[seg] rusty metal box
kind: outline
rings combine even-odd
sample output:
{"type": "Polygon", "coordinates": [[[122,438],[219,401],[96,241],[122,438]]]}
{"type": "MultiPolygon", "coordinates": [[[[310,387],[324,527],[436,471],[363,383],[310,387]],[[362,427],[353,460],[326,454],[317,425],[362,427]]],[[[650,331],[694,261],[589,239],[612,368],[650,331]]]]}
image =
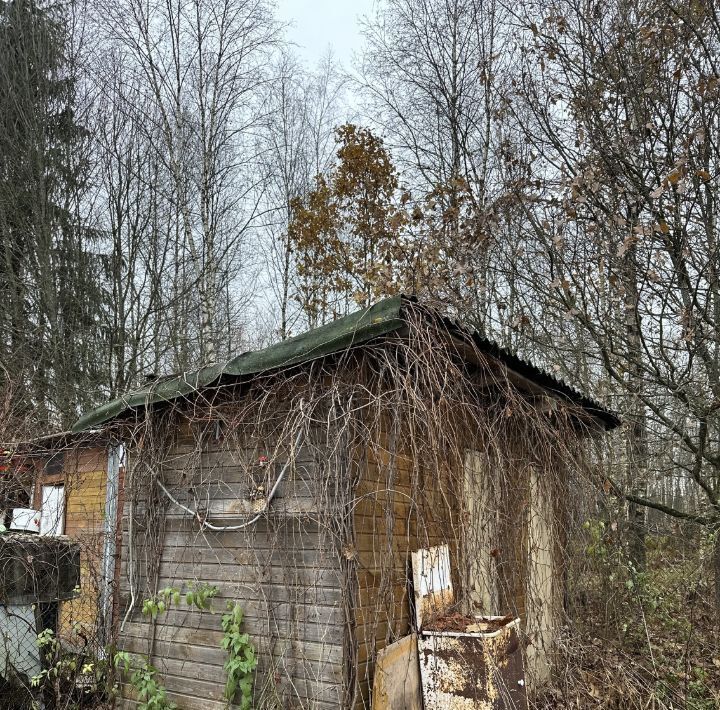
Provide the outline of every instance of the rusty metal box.
{"type": "MultiPolygon", "coordinates": [[[[508,622],[505,618],[505,623],[496,630],[487,632],[477,631],[422,631],[418,637],[419,664],[424,705],[426,709],[441,710],[527,710],[527,702],[522,655],[518,634],[519,618],[508,622]]],[[[503,617],[484,617],[499,620],[503,617]]]]}

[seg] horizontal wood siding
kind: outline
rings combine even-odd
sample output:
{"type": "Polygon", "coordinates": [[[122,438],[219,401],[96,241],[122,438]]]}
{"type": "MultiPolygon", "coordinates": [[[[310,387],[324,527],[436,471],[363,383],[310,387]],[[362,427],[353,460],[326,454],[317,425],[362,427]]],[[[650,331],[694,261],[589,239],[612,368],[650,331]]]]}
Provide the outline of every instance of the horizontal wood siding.
{"type": "Polygon", "coordinates": [[[368,450],[354,458],[359,480],[355,493],[354,525],[356,545],[358,593],[357,605],[354,611],[357,658],[358,707],[370,708],[375,659],[378,651],[411,632],[410,601],[412,590],[411,553],[419,549],[447,542],[453,551],[457,550],[452,507],[453,493],[443,489],[440,473],[402,453],[390,456],[387,438],[383,436],[387,448],[368,450]]]}
{"type": "Polygon", "coordinates": [[[64,531],[66,535],[79,542],[81,553],[80,591],[75,599],[59,603],[59,634],[66,644],[82,648],[88,641],[93,642],[97,639],[99,590],[104,539],[104,517],[106,498],[106,478],[107,452],[104,447],[86,449],[66,455],[61,473],[46,476],[43,483],[65,483],[65,512],[64,531]]]}
{"type": "MultiPolygon", "coordinates": [[[[334,505],[324,477],[329,475],[309,448],[300,451],[293,466],[288,469],[267,514],[244,530],[216,532],[201,530],[198,522],[169,501],[165,501],[163,541],[158,587],[175,586],[187,589],[188,583],[216,585],[219,591],[210,611],[188,610],[185,603],[158,618],[153,635],[153,624],[140,614],[142,600],[138,599],[119,637],[120,647],[139,654],[150,653],[170,697],[183,709],[225,707],[223,696],[225,681],[221,618],[228,602],[240,601],[245,614],[244,627],[256,648],[259,661],[255,682],[255,707],[334,708],[341,706],[343,690],[343,646],[345,617],[341,592],[341,568],[337,541],[320,519],[334,505]]],[[[207,445],[200,451],[186,438],[169,451],[162,473],[165,486],[182,502],[194,510],[200,505],[214,525],[236,525],[248,520],[254,506],[250,498],[259,483],[268,491],[285,463],[281,459],[266,467],[256,466],[258,446],[234,448],[221,441],[207,445]]],[[[122,544],[121,613],[125,613],[129,603],[128,572],[128,508],[126,504],[122,544]]],[[[142,501],[136,504],[133,523],[140,538],[144,533],[146,507],[142,501]]],[[[141,559],[138,568],[140,587],[147,582],[147,572],[141,559]]],[[[132,707],[131,689],[124,688],[125,703],[132,707]]],[[[143,549],[135,548],[135,558],[142,557],[143,549]]]]}

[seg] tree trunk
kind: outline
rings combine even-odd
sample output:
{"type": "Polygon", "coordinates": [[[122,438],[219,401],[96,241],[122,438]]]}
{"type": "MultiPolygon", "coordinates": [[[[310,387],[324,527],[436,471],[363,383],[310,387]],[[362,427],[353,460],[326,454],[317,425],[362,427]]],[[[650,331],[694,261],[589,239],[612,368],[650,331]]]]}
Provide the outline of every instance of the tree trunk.
{"type": "MultiPolygon", "coordinates": [[[[638,420],[632,422],[630,431],[628,435],[628,476],[631,490],[634,496],[645,498],[647,493],[647,469],[645,465],[646,453],[644,449],[645,432],[644,415],[636,414],[638,420]]],[[[646,527],[646,507],[630,501],[628,508],[629,537],[628,550],[630,560],[636,572],[644,571],[646,564],[646,549],[645,545],[646,527]]]]}
{"type": "Polygon", "coordinates": [[[716,530],[713,548],[713,555],[712,560],[714,579],[714,601],[716,616],[716,623],[720,629],[720,529],[716,530]]]}

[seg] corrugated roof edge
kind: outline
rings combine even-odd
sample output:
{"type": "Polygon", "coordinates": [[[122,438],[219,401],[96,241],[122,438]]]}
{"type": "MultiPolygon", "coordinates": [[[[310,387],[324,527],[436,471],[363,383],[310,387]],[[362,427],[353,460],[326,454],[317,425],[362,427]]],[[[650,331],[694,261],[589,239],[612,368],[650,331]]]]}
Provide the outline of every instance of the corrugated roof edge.
{"type": "Polygon", "coordinates": [[[109,440],[106,431],[100,428],[89,428],[78,434],[70,430],[43,435],[28,439],[24,439],[0,443],[0,453],[43,455],[65,450],[75,450],[83,448],[90,448],[102,445],[107,445],[109,440]]]}
{"type": "Polygon", "coordinates": [[[536,384],[547,391],[565,398],[580,406],[594,417],[601,420],[607,430],[615,428],[623,422],[618,415],[595,399],[587,395],[509,350],[483,335],[446,316],[441,316],[442,321],[448,330],[472,339],[475,345],[480,351],[488,354],[504,363],[509,369],[536,384]]]}
{"type": "Polygon", "coordinates": [[[215,365],[203,368],[197,371],[164,378],[109,402],[83,415],[72,427],[73,433],[104,424],[124,413],[154,404],[186,396],[197,390],[218,383],[222,375],[245,376],[296,365],[336,353],[398,329],[405,324],[401,314],[403,298],[399,296],[382,300],[372,306],[258,351],[249,351],[233,358],[223,365],[215,365]]]}
{"type": "Polygon", "coordinates": [[[622,422],[618,415],[595,399],[585,394],[568,384],[520,357],[516,354],[506,350],[492,341],[476,334],[474,338],[485,340],[486,344],[486,352],[499,358],[512,370],[525,377],[546,390],[564,396],[579,405],[594,417],[600,419],[608,430],[618,427],[622,422]]]}
{"type": "Polygon", "coordinates": [[[223,365],[214,365],[195,371],[165,378],[107,403],[85,414],[73,425],[72,432],[79,432],[99,426],[121,415],[155,403],[168,401],[188,395],[197,390],[218,383],[223,375],[240,377],[296,365],[339,352],[397,330],[406,324],[405,308],[409,305],[421,308],[431,315],[438,318],[451,332],[472,338],[477,348],[500,360],[509,368],[543,388],[576,403],[594,417],[602,421],[606,429],[611,429],[621,424],[617,415],[596,401],[482,335],[420,303],[413,297],[397,296],[380,301],[372,306],[258,351],[250,351],[233,358],[223,365]]]}

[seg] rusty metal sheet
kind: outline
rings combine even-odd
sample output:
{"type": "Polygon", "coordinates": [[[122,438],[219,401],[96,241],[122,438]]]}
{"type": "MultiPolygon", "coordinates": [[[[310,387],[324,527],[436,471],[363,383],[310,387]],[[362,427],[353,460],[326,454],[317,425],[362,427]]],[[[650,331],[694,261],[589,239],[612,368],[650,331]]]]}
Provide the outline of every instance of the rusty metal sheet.
{"type": "Polygon", "coordinates": [[[419,660],[423,697],[425,707],[437,710],[527,710],[527,702],[522,655],[517,629],[520,621],[516,619],[495,633],[429,632],[420,633],[418,640],[419,660]]]}
{"type": "Polygon", "coordinates": [[[403,638],[379,651],[377,655],[373,687],[372,706],[373,710],[423,710],[419,671],[417,635],[413,634],[403,638]]]}

